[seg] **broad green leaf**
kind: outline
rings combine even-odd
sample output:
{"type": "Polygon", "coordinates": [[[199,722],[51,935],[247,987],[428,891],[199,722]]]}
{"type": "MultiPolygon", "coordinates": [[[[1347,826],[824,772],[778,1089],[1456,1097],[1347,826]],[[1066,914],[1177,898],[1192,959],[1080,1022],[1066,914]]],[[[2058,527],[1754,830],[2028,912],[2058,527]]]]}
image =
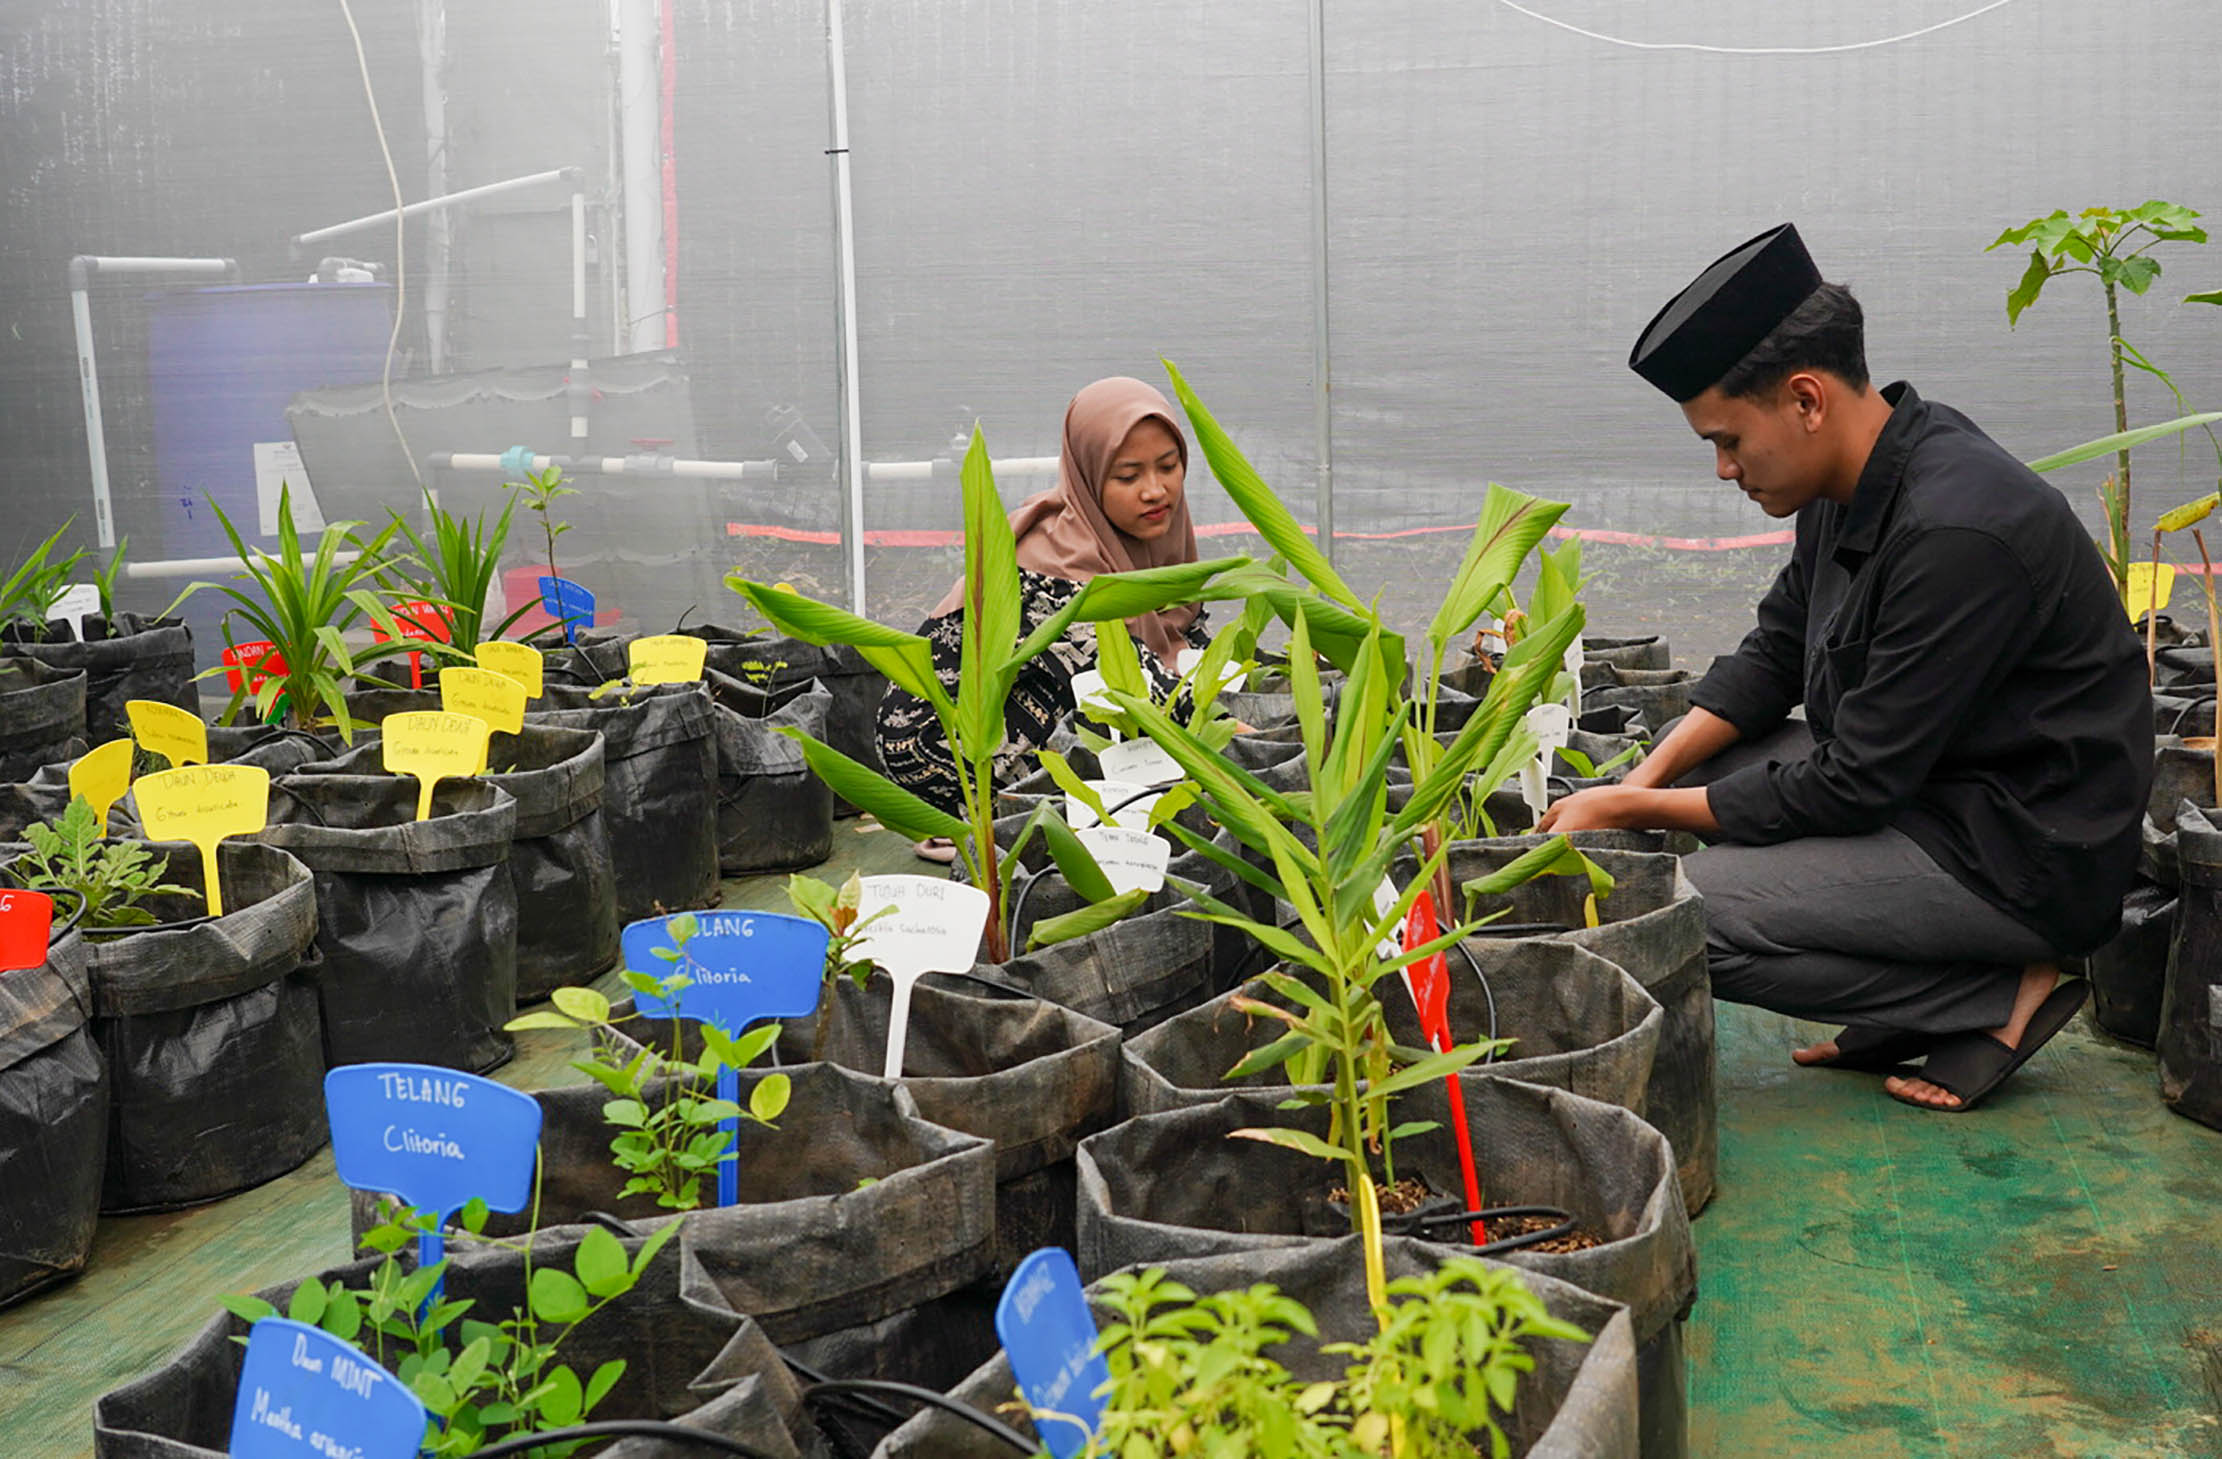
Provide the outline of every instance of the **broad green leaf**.
{"type": "Polygon", "coordinates": [[[983,434],[976,424],[961,472],[965,538],[964,605],[956,719],[961,745],[974,756],[1000,745],[1004,737],[1003,695],[997,692],[996,672],[1008,661],[1022,619],[1022,594],[1013,533],[995,484],[983,434]]]}
{"type": "Polygon", "coordinates": [[[1219,574],[1248,566],[1249,558],[1233,557],[1110,574],[1100,574],[1028,634],[997,673],[998,694],[1006,697],[1022,666],[1059,641],[1074,622],[1130,619],[1174,604],[1206,600],[1208,584],[1219,574]]]}
{"type": "Polygon", "coordinates": [[[1610,894],[1614,883],[1612,877],[1574,846],[1567,837],[1560,835],[1522,854],[1496,871],[1462,884],[1462,890],[1469,899],[1504,894],[1541,876],[1550,875],[1587,876],[1590,880],[1593,893],[1601,897],[1610,894]]]}
{"type": "Polygon", "coordinates": [[[2222,411],[2211,411],[2184,416],[2173,420],[2104,436],[2028,462],[2030,469],[2042,473],[2078,464],[2129,449],[2168,435],[2222,421],[2222,411]]]}
{"type": "Polygon", "coordinates": [[[575,1323],[586,1315],[589,1305],[586,1291],[572,1275],[552,1267],[542,1267],[534,1270],[529,1289],[529,1301],[532,1314],[540,1320],[560,1324],[575,1323]]]}
{"type": "Polygon", "coordinates": [[[1144,674],[1134,640],[1124,619],[1104,620],[1095,624],[1099,669],[1107,686],[1135,694],[1147,695],[1150,691],[1149,683],[1144,674]]]}
{"type": "Polygon", "coordinates": [[[1058,916],[1037,921],[1030,930],[1027,945],[1029,951],[1090,935],[1107,929],[1135,911],[1147,901],[1150,894],[1144,889],[1137,888],[1058,916]]]}
{"type": "Polygon", "coordinates": [[[558,1013],[546,1009],[520,1015],[503,1024],[505,1031],[519,1031],[533,1029],[547,1029],[576,1030],[580,1025],[558,1013]]]}
{"type": "Polygon", "coordinates": [[[2148,255],[2135,255],[2109,261],[2112,267],[2105,271],[2133,294],[2143,295],[2161,272],[2160,262],[2148,255]]]}
{"type": "Polygon", "coordinates": [[[1367,1092],[1373,1098],[1386,1098],[1450,1076],[1472,1064],[1490,1051],[1487,1044],[1477,1043],[1454,1047],[1447,1052],[1431,1055],[1399,1070],[1385,1079],[1369,1084],[1367,1092]]]}
{"type": "Polygon", "coordinates": [[[962,844],[972,835],[969,824],[933,806],[869,768],[797,729],[781,730],[800,743],[811,769],[840,795],[901,836],[914,840],[942,836],[962,844]]]}
{"type": "Polygon", "coordinates": [[[1467,633],[1491,601],[1513,581],[1531,551],[1568,510],[1568,504],[1543,500],[1490,482],[1480,516],[1461,563],[1425,635],[1434,644],[1447,644],[1467,633]]]}
{"type": "Polygon", "coordinates": [[[1279,1146],[1308,1156],[1331,1161],[1348,1161],[1349,1153],[1307,1132],[1288,1128],[1248,1128],[1230,1132],[1230,1137],[1251,1140],[1279,1146]]]}
{"type": "Polygon", "coordinates": [[[2029,264],[2018,284],[2009,292],[2006,304],[2010,327],[2018,323],[2019,314],[2036,301],[2046,283],[2052,275],[2052,267],[2041,251],[2033,251],[2029,264]]]}
{"type": "Polygon", "coordinates": [[[1289,683],[1307,764],[1316,766],[1323,762],[1327,744],[1327,735],[1323,688],[1315,667],[1316,662],[1308,619],[1299,612],[1292,620],[1289,653],[1291,668],[1289,683]],[[1293,670],[1300,663],[1312,671],[1299,674],[1293,670]]]}
{"type": "Polygon", "coordinates": [[[1053,813],[1043,819],[1040,827],[1049,853],[1060,874],[1074,893],[1090,903],[1104,902],[1115,895],[1114,888],[1093,855],[1062,820],[1053,813]]]}
{"type": "Polygon", "coordinates": [[[930,642],[921,636],[902,632],[777,586],[753,581],[736,574],[727,577],[727,587],[741,594],[781,632],[813,644],[848,644],[894,683],[929,703],[942,718],[953,718],[955,710],[935,673],[930,642]]]}
{"type": "Polygon", "coordinates": [[[1101,798],[1100,793],[1073,769],[1061,753],[1045,749],[1037,752],[1038,761],[1057,786],[1095,814],[1099,822],[1111,823],[1111,815],[1101,798]]]}
{"type": "Polygon", "coordinates": [[[608,1394],[622,1377],[628,1365],[625,1359],[610,1359],[599,1365],[585,1386],[581,1411],[582,1417],[590,1416],[593,1410],[608,1394]]]}
{"type": "Polygon", "coordinates": [[[2184,302],[2201,303],[2212,305],[2222,305],[2222,290],[2211,290],[2191,294],[2184,296],[2184,302]]]}
{"type": "Polygon", "coordinates": [[[749,1114],[759,1123],[769,1124],[780,1116],[788,1106],[791,1096],[791,1077],[783,1073],[767,1074],[752,1090],[749,1099],[749,1114]]]}
{"type": "Polygon", "coordinates": [[[559,1011],[583,1023],[606,1023],[610,1018],[611,1006],[607,997],[589,988],[581,987],[558,987],[551,996],[551,1000],[559,1011]]]}
{"type": "Polygon", "coordinates": [[[1290,1032],[1266,1045],[1251,1051],[1221,1077],[1225,1081],[1230,1082],[1255,1076],[1281,1065],[1312,1042],[1307,1034],[1300,1032],[1290,1032]]]}
{"type": "Polygon", "coordinates": [[[615,1236],[602,1226],[588,1226],[575,1255],[573,1264],[579,1282],[587,1293],[595,1297],[612,1297],[628,1289],[633,1284],[626,1254],[615,1236]]]}

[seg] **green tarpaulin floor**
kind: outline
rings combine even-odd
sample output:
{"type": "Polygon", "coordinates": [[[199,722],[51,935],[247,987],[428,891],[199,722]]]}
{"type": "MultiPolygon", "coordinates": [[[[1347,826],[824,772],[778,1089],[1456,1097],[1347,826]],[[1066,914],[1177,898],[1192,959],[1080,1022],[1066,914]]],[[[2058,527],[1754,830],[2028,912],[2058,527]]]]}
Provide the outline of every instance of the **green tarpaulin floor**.
{"type": "MultiPolygon", "coordinates": [[[[1702,1275],[1690,1342],[1693,1453],[1716,1456],[2204,1456],[2222,1452],[2222,1135],[2167,1114],[2156,1097],[2150,1057],[2075,1030],[2062,1036],[1982,1112],[1929,1116],[1891,1103],[1872,1077],[1792,1069],[1786,1051],[1812,1032],[1771,1015],[1721,1009],[1721,1166],[1718,1197],[1696,1224],[1702,1275]]],[[[36,1459],[90,1454],[93,1397],[158,1365],[216,1310],[216,1296],[292,1278],[345,1258],[348,1216],[327,1154],[261,1189],[187,1213],[104,1220],[85,1276],[0,1314],[0,1455],[36,1459]]],[[[848,822],[825,874],[922,869],[902,842],[848,822]]],[[[529,1034],[502,1079],[524,1088],[567,1082],[565,1035],[529,1034]]],[[[781,877],[729,883],[727,904],[782,908],[781,877]]]]}

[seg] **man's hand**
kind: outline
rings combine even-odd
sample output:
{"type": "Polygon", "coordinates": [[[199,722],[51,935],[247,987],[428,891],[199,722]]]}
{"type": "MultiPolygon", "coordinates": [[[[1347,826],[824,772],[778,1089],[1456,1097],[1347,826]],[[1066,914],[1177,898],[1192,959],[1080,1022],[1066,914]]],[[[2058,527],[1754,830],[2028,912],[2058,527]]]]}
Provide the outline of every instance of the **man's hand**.
{"type": "Polygon", "coordinates": [[[1659,829],[1684,830],[1705,834],[1719,831],[1703,788],[1673,790],[1615,785],[1585,789],[1556,802],[1546,812],[1536,829],[1549,834],[1596,829],[1659,829]]]}

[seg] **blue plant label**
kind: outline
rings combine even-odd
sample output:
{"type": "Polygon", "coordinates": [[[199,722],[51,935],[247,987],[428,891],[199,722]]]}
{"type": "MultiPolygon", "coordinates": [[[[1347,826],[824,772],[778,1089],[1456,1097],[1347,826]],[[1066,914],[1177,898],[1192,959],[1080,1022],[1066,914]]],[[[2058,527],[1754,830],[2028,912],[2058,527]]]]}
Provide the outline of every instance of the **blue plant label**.
{"type": "Polygon", "coordinates": [[[541,576],[538,580],[542,609],[561,624],[567,642],[575,642],[577,628],[594,626],[596,603],[593,593],[578,584],[559,577],[541,576]]]}
{"type": "Polygon", "coordinates": [[[1099,1423],[1105,1406],[1101,1390],[1111,1380],[1107,1361],[1095,1349],[1098,1333],[1071,1256],[1064,1249],[1051,1247],[1036,1250],[1022,1261],[1004,1289],[996,1311],[996,1326],[1020,1389],[1033,1411],[1034,1429],[1057,1459],[1070,1459],[1081,1451],[1099,1423]]]}
{"type": "Polygon", "coordinates": [[[403,1459],[417,1454],[426,1437],[428,1418],[423,1404],[400,1382],[354,1347],[319,1329],[285,1318],[267,1317],[252,1326],[234,1410],[228,1450],[233,1459],[403,1459]]]}
{"type": "Polygon", "coordinates": [[[656,1019],[681,1018],[713,1024],[736,1036],[757,1020],[806,1016],[816,1010],[821,991],[829,933],[815,920],[782,914],[740,911],[705,911],[646,919],[628,924],[621,935],[625,969],[660,979],[682,974],[693,981],[670,1000],[637,994],[636,1006],[643,1015],[656,1019]],[[675,959],[657,956],[678,946],[669,924],[691,916],[696,928],[675,959]]]}
{"type": "Polygon", "coordinates": [[[542,1107],[532,1097],[485,1078],[437,1066],[402,1063],[372,1063],[337,1067],[327,1073],[324,1087],[337,1174],[350,1188],[396,1195],[408,1204],[446,1217],[474,1198],[501,1212],[515,1212],[530,1202],[542,1107]]]}

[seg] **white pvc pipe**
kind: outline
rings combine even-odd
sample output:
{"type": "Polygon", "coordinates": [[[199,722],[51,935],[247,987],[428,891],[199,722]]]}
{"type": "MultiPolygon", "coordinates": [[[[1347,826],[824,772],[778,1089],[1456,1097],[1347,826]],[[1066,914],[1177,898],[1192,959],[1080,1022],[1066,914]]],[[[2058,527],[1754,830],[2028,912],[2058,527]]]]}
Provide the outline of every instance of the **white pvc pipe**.
{"type": "Polygon", "coordinates": [[[835,231],[838,256],[837,301],[840,318],[843,461],[847,476],[847,521],[845,525],[852,612],[867,617],[864,503],[865,470],[861,441],[861,402],[853,231],[854,225],[842,12],[842,0],[828,0],[828,60],[831,95],[836,222],[835,231]]]}
{"type": "MultiPolygon", "coordinates": [[[[190,577],[205,577],[242,571],[243,565],[238,555],[220,557],[147,561],[126,560],[124,574],[127,579],[190,577]]],[[[333,556],[334,563],[343,565],[357,560],[361,554],[355,551],[338,551],[333,556]]]]}
{"type": "MultiPolygon", "coordinates": [[[[474,187],[408,204],[397,211],[404,219],[543,184],[560,181],[576,183],[578,168],[561,168],[474,187]]],[[[296,247],[316,243],[395,220],[396,209],[385,210],[298,235],[291,241],[296,247]]]]}
{"type": "Polygon", "coordinates": [[[660,158],[659,35],[656,0],[621,0],[618,26],[620,127],[624,185],[625,282],[623,314],[628,322],[626,342],[619,347],[636,352],[662,349],[665,340],[663,211],[660,158]]]}
{"type": "Polygon", "coordinates": [[[587,378],[588,366],[586,247],[586,212],[584,192],[574,191],[571,198],[571,215],[573,342],[570,390],[570,435],[582,447],[588,435],[588,411],[591,393],[587,378]]]}
{"type": "MultiPolygon", "coordinates": [[[[445,101],[447,54],[446,0],[419,0],[419,47],[426,134],[425,185],[437,196],[446,189],[448,148],[445,101]]],[[[446,374],[448,320],[451,290],[452,232],[445,210],[434,212],[425,225],[426,253],[423,309],[430,370],[433,375],[446,374]]]]}
{"type": "MultiPolygon", "coordinates": [[[[573,458],[537,454],[531,457],[531,469],[537,471],[559,464],[568,472],[608,475],[640,475],[732,479],[773,479],[781,469],[777,460],[745,461],[612,457],[573,458]]],[[[921,481],[934,479],[937,466],[948,470],[949,462],[909,461],[903,462],[866,463],[865,472],[873,482],[921,481]]],[[[428,464],[453,470],[491,473],[511,470],[500,453],[435,453],[428,464]]],[[[1025,477],[1055,475],[1059,465],[1058,457],[1007,458],[990,463],[999,477],[1025,477]]]]}

